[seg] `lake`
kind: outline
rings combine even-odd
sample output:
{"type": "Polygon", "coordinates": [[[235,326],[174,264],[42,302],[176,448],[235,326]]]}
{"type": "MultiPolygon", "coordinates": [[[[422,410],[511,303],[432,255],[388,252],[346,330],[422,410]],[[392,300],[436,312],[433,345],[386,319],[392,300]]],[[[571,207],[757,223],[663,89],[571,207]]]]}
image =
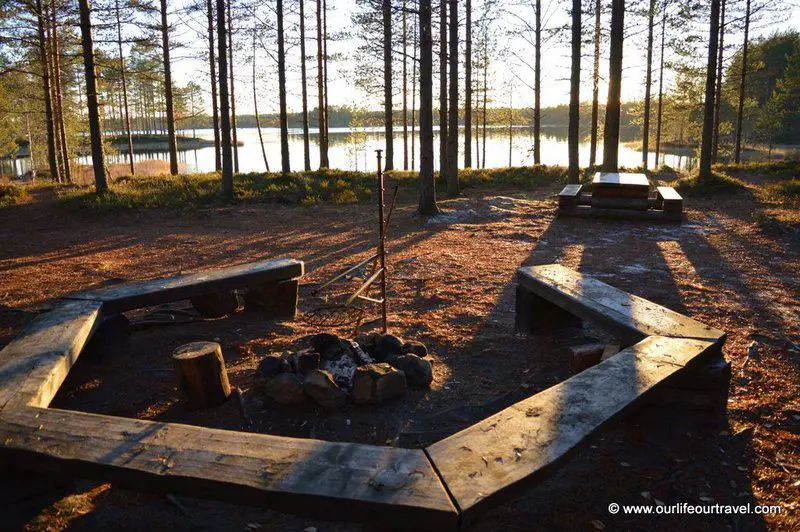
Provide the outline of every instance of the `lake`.
{"type": "MultiPolygon", "coordinates": [[[[330,133],[329,159],[331,168],[362,171],[376,169],[375,150],[384,147],[383,128],[368,128],[353,130],[346,128],[331,128],[330,133]]],[[[265,168],[257,128],[238,128],[240,172],[263,172],[265,168]]],[[[541,157],[543,164],[567,166],[567,140],[565,128],[542,128],[541,157]]],[[[486,167],[509,167],[509,129],[498,127],[488,129],[486,147],[486,167]]],[[[532,127],[514,127],[511,142],[511,166],[528,166],[533,164],[533,140],[532,127]]],[[[179,151],[181,172],[214,172],[214,148],[207,148],[179,151]]],[[[640,142],[632,132],[626,137],[625,133],[619,151],[619,166],[636,167],[641,163],[640,142]]],[[[262,128],[267,157],[272,171],[280,169],[280,132],[278,128],[262,128]]],[[[674,168],[692,168],[697,164],[692,150],[685,149],[661,154],[661,163],[674,168]]],[[[303,144],[302,129],[296,128],[289,131],[291,170],[303,170],[303,144]]],[[[403,136],[401,129],[394,131],[395,169],[403,169],[403,136]]],[[[167,160],[169,154],[165,152],[134,153],[135,162],[167,160]]],[[[318,135],[312,129],[311,140],[311,165],[315,170],[319,165],[318,135]]],[[[588,165],[590,143],[586,141],[580,144],[580,166],[588,165]]],[[[127,153],[108,154],[109,163],[126,163],[128,158],[127,153]]],[[[196,137],[213,140],[213,131],[209,129],[197,129],[196,137]]],[[[438,132],[434,131],[434,155],[438,165],[439,149],[438,132]]],[[[460,148],[459,165],[463,168],[463,150],[464,136],[463,129],[460,133],[460,148]]],[[[419,140],[417,132],[414,169],[419,169],[419,140]]],[[[90,157],[82,157],[77,161],[81,164],[91,164],[90,157]]],[[[602,160],[602,140],[598,146],[598,160],[602,160]]],[[[473,137],[473,166],[476,166],[475,141],[473,137]]],[[[189,131],[180,131],[180,135],[191,136],[196,133],[189,131]]],[[[649,154],[651,167],[655,166],[655,155],[649,154]]],[[[409,145],[409,160],[412,149],[409,145]]]]}

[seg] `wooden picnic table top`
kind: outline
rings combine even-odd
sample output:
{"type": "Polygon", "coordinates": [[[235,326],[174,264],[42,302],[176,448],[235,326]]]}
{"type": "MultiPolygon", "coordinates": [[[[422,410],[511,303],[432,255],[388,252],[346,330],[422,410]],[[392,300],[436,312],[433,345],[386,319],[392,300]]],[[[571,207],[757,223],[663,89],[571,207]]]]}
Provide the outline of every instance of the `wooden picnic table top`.
{"type": "Polygon", "coordinates": [[[598,185],[606,187],[623,187],[627,188],[632,187],[638,187],[649,188],[649,182],[645,174],[637,173],[612,173],[598,172],[594,174],[593,185],[598,185]]]}

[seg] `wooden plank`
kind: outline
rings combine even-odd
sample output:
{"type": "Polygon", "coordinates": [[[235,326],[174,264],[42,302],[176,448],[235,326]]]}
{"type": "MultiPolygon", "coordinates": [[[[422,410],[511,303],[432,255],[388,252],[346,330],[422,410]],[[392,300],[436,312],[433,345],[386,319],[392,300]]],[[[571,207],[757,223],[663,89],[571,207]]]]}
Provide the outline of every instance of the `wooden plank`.
{"type": "Polygon", "coordinates": [[[558,216],[586,218],[606,218],[619,219],[642,220],[658,222],[682,222],[682,215],[678,212],[665,212],[661,210],[650,210],[642,211],[626,209],[594,208],[578,205],[580,206],[563,208],[558,210],[558,216]]]}
{"type": "Polygon", "coordinates": [[[517,279],[522,286],[540,296],[585,319],[594,319],[625,333],[624,339],[638,340],[650,335],[661,336],[695,338],[724,342],[725,333],[645,299],[620,290],[598,280],[557,264],[518,268],[517,279]]]}
{"type": "Polygon", "coordinates": [[[580,196],[582,185],[578,184],[567,184],[559,194],[558,198],[559,200],[559,206],[573,206],[577,204],[578,197],[580,196]]]}
{"type": "Polygon", "coordinates": [[[0,412],[0,461],[13,463],[18,468],[66,472],[80,477],[111,481],[138,490],[148,490],[262,506],[285,512],[316,517],[395,524],[402,522],[414,523],[415,528],[454,530],[457,526],[457,514],[440,480],[423,451],[246,433],[47,409],[26,408],[0,412]]]}
{"type": "Polygon", "coordinates": [[[647,197],[605,197],[592,194],[591,199],[591,206],[594,208],[600,208],[623,209],[644,211],[648,209],[649,205],[649,201],[647,197]]]}
{"type": "Polygon", "coordinates": [[[609,359],[561,383],[520,402],[448,438],[428,447],[426,451],[443,479],[462,514],[462,523],[467,524],[479,514],[499,504],[522,488],[538,482],[554,471],[574,450],[599,428],[629,409],[685,368],[702,359],[714,346],[713,342],[676,338],[650,337],[609,359]]]}
{"type": "Polygon", "coordinates": [[[47,406],[57,392],[100,319],[102,303],[94,301],[67,301],[56,304],[53,309],[34,318],[0,353],[0,410],[8,407],[35,406],[47,406]]]}
{"type": "Polygon", "coordinates": [[[613,187],[649,188],[649,182],[646,175],[641,173],[625,173],[603,172],[596,172],[592,180],[593,185],[599,185],[613,187]]]}
{"type": "Polygon", "coordinates": [[[684,200],[677,191],[672,187],[661,186],[657,188],[658,193],[662,199],[666,202],[681,202],[684,200]]]}
{"type": "Polygon", "coordinates": [[[304,274],[304,262],[291,259],[280,259],[269,261],[250,263],[171,277],[131,283],[113,287],[73,294],[68,298],[101,301],[105,303],[104,309],[110,314],[171,302],[218,291],[245,287],[251,285],[298,278],[304,274]]]}

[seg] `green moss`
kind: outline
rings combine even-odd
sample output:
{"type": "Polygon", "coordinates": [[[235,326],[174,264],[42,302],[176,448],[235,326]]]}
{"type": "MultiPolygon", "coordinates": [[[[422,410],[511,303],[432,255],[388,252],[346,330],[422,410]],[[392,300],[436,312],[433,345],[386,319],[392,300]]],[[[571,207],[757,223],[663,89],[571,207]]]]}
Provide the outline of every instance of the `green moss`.
{"type": "Polygon", "coordinates": [[[679,180],[676,184],[676,189],[686,195],[707,195],[728,194],[740,192],[746,189],[745,183],[717,169],[711,173],[710,177],[702,178],[696,172],[686,177],[679,180]]]}

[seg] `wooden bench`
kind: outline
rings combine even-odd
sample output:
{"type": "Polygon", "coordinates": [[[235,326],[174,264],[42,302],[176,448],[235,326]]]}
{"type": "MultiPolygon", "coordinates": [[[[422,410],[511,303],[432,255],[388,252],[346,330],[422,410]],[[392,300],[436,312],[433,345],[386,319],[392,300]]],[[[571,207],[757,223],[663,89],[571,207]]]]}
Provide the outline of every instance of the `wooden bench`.
{"type": "Polygon", "coordinates": [[[660,208],[665,212],[674,213],[682,213],[683,199],[673,187],[659,186],[656,190],[656,198],[660,208]]]}
{"type": "Polygon", "coordinates": [[[578,205],[578,200],[580,196],[582,188],[582,185],[578,184],[567,184],[558,195],[559,207],[573,207],[578,205]]]}
{"type": "Polygon", "coordinates": [[[520,489],[533,485],[548,476],[597,430],[632,408],[659,401],[665,391],[689,389],[701,377],[711,374],[722,379],[712,385],[725,401],[730,367],[720,354],[726,334],[692,319],[559,265],[519,268],[517,278],[517,326],[526,329],[550,326],[570,315],[597,321],[617,334],[629,346],[616,355],[561,383],[516,404],[426,449],[461,512],[462,524],[470,522],[481,513],[501,503],[520,489]]]}
{"type": "Polygon", "coordinates": [[[108,314],[114,314],[126,311],[247,287],[256,289],[265,294],[275,294],[279,301],[274,302],[276,314],[291,317],[296,314],[298,281],[304,273],[304,262],[292,259],[279,259],[238,265],[195,273],[132,283],[69,295],[68,299],[99,301],[103,303],[104,311],[108,314]]]}

